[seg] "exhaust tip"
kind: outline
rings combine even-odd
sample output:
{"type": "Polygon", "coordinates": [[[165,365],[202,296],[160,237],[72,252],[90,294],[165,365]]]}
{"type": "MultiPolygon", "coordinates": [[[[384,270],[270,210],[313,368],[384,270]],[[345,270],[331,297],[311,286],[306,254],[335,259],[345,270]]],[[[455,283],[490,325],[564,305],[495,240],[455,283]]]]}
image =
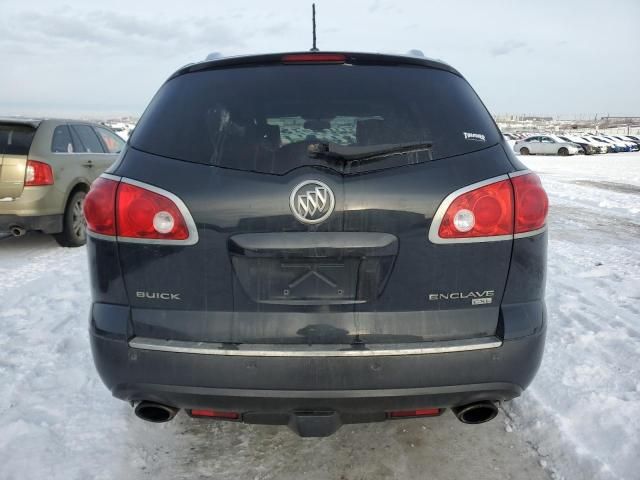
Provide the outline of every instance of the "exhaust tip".
{"type": "Polygon", "coordinates": [[[26,229],[23,228],[18,226],[14,226],[10,227],[10,233],[15,237],[20,237],[25,235],[26,233],[26,229]]]}
{"type": "Polygon", "coordinates": [[[154,423],[163,423],[172,420],[178,412],[177,408],[161,404],[144,401],[137,404],[134,410],[135,415],[143,420],[154,423]]]}
{"type": "Polygon", "coordinates": [[[462,406],[452,408],[452,411],[461,422],[467,424],[478,424],[487,422],[495,418],[499,412],[495,402],[491,401],[481,401],[462,406]]]}

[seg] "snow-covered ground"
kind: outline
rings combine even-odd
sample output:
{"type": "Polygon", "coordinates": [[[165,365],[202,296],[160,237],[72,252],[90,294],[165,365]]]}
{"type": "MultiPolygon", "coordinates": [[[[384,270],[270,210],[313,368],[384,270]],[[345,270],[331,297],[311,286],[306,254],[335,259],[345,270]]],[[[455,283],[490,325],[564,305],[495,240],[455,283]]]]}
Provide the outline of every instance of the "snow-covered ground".
{"type": "Polygon", "coordinates": [[[0,479],[4,479],[219,478],[315,478],[373,479],[394,478],[564,478],[568,480],[588,478],[638,478],[640,443],[640,153],[587,157],[520,157],[530,168],[540,173],[551,200],[548,293],[549,326],[545,356],[537,378],[521,398],[507,404],[497,420],[480,426],[462,426],[449,412],[440,418],[344,427],[328,439],[299,439],[285,428],[249,426],[191,420],[182,413],[170,424],[152,425],[136,420],[127,404],[111,398],[93,369],[87,338],[88,292],[85,249],[61,249],[46,235],[0,239],[0,479]]]}
{"type": "Polygon", "coordinates": [[[549,320],[545,356],[538,376],[524,396],[507,407],[516,427],[524,431],[543,456],[568,478],[588,478],[578,473],[587,467],[594,478],[640,478],[640,153],[627,153],[584,157],[519,157],[533,170],[540,174],[551,201],[547,294],[549,320]]]}

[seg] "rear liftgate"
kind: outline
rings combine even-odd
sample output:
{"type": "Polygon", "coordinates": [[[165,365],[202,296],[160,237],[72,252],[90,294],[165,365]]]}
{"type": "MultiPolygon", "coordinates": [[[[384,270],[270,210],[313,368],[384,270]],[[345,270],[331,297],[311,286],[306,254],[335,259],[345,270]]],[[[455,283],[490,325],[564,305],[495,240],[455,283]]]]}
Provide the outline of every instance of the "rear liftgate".
{"type": "MultiPolygon", "coordinates": [[[[147,143],[156,154],[145,153],[145,121],[141,122],[117,174],[117,221],[93,232],[102,238],[118,238],[118,254],[131,307],[132,348],[205,355],[252,356],[308,357],[289,379],[275,371],[223,379],[213,372],[202,387],[299,391],[315,398],[304,409],[279,412],[233,412],[245,421],[261,420],[292,424],[301,434],[332,432],[347,414],[327,407],[323,394],[331,390],[391,390],[398,379],[368,374],[375,361],[358,372],[349,368],[331,371],[326,356],[416,355],[493,348],[502,344],[497,336],[500,307],[508,272],[514,235],[527,232],[514,229],[514,192],[506,172],[512,169],[502,148],[482,125],[494,126],[480,104],[477,116],[470,111],[477,99],[462,79],[441,70],[346,64],[343,54],[323,59],[327,66],[308,65],[309,55],[284,58],[281,65],[250,69],[226,69],[176,77],[162,88],[194,93],[190,108],[222,104],[207,113],[212,123],[198,122],[184,132],[213,164],[173,149],[155,136],[147,143]],[[283,128],[290,117],[315,118],[317,136],[327,128],[322,119],[340,115],[352,118],[352,148],[400,142],[416,112],[423,112],[406,141],[424,141],[424,130],[435,131],[442,158],[432,162],[427,154],[393,157],[348,174],[329,161],[310,157],[306,140],[283,144],[283,128]],[[450,115],[487,133],[487,146],[467,141],[462,132],[452,131],[457,119],[442,122],[450,115]],[[238,123],[221,137],[209,138],[229,118],[238,123]],[[281,124],[271,124],[257,105],[273,115],[281,124]],[[154,208],[128,208],[137,202],[154,204],[154,208]],[[185,159],[177,176],[174,156],[185,159]],[[444,95],[443,108],[431,108],[444,95]],[[147,211],[145,219],[129,213],[147,211]],[[239,101],[241,90],[251,102],[239,101]],[[389,92],[390,83],[404,86],[389,92]],[[145,185],[127,178],[145,178],[145,185]],[[199,97],[215,95],[206,102],[199,97]]],[[[402,387],[446,386],[446,373],[403,372],[402,387]]],[[[372,412],[373,418],[386,419],[385,412],[372,412]]],[[[116,197],[113,184],[106,195],[116,197]]],[[[158,102],[175,97],[159,95],[158,102]]]]}

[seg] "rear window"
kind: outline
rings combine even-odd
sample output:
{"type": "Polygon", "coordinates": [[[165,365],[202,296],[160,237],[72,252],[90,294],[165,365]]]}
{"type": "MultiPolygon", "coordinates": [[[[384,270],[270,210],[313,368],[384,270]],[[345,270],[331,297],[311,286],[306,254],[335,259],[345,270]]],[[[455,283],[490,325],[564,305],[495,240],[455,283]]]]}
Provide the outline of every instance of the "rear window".
{"type": "Polygon", "coordinates": [[[28,155],[35,133],[36,129],[30,126],[26,125],[0,124],[0,154],[21,155],[28,155]]]}
{"type": "Polygon", "coordinates": [[[336,65],[273,65],[212,70],[186,74],[170,80],[159,90],[135,129],[130,142],[133,147],[150,153],[182,160],[244,170],[281,174],[301,166],[315,164],[327,165],[328,160],[309,158],[307,148],[310,143],[325,142],[348,146],[363,146],[407,142],[433,142],[432,151],[390,157],[363,167],[376,168],[449,157],[482,149],[500,142],[500,135],[488,112],[465,80],[449,72],[423,67],[336,65]]]}

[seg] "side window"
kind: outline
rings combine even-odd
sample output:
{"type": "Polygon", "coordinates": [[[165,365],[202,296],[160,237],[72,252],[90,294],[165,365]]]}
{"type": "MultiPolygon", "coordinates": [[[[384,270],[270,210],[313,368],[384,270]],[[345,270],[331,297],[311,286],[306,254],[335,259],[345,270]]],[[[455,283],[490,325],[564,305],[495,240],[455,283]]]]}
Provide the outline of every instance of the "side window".
{"type": "Polygon", "coordinates": [[[541,141],[544,143],[555,143],[551,138],[547,137],[541,137],[541,141]]]}
{"type": "Polygon", "coordinates": [[[538,142],[540,137],[531,137],[525,140],[527,142],[538,142]]]}
{"type": "Polygon", "coordinates": [[[77,153],[105,153],[101,143],[96,134],[90,126],[86,125],[76,125],[78,124],[69,126],[79,141],[77,153]]]}
{"type": "Polygon", "coordinates": [[[124,141],[119,137],[115,134],[104,128],[98,127],[94,127],[95,132],[96,131],[107,151],[107,153],[120,153],[124,145],[124,141]]]}
{"type": "Polygon", "coordinates": [[[55,128],[53,133],[51,147],[51,151],[54,153],[74,153],[74,146],[69,129],[66,125],[60,125],[55,128]]]}

